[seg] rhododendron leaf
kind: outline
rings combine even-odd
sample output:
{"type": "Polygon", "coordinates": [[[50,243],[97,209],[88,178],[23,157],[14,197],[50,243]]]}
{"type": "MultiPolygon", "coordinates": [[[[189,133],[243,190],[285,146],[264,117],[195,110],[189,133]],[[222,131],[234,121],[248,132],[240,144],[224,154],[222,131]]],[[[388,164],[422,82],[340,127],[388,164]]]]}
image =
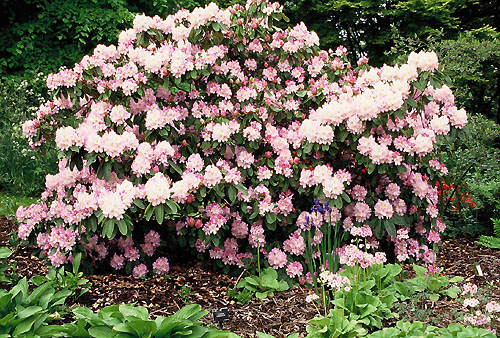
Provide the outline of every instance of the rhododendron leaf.
{"type": "Polygon", "coordinates": [[[401,225],[409,225],[408,222],[405,217],[398,215],[393,215],[393,217],[391,218],[394,223],[394,224],[401,225]]]}
{"type": "Polygon", "coordinates": [[[86,166],[88,167],[92,165],[97,159],[97,154],[93,152],[89,152],[84,154],[84,158],[86,162],[86,166]]]}
{"type": "Polygon", "coordinates": [[[266,220],[268,224],[272,224],[276,222],[277,218],[275,213],[274,212],[270,212],[266,214],[266,220]]]}
{"type": "Polygon", "coordinates": [[[343,203],[341,198],[336,198],[333,202],[334,206],[338,208],[338,209],[342,209],[343,203]]]}
{"type": "Polygon", "coordinates": [[[99,210],[96,210],[94,213],[94,214],[97,218],[100,225],[103,221],[104,221],[105,217],[103,213],[99,210]]]}
{"type": "Polygon", "coordinates": [[[418,108],[417,102],[412,98],[410,97],[409,96],[406,100],[407,103],[412,107],[416,109],[418,108]]]}
{"type": "Polygon", "coordinates": [[[241,205],[241,209],[243,212],[243,213],[247,214],[248,212],[248,205],[246,203],[242,203],[241,205]]]}
{"type": "Polygon", "coordinates": [[[161,224],[163,223],[164,213],[164,209],[163,204],[161,204],[155,207],[155,217],[158,223],[161,224]]]}
{"type": "Polygon", "coordinates": [[[133,200],[133,204],[142,209],[146,208],[145,207],[145,206],[141,199],[137,198],[133,200]]]}
{"type": "Polygon", "coordinates": [[[221,190],[219,184],[216,184],[213,188],[214,191],[218,196],[223,197],[225,196],[224,192],[221,190]]]}
{"type": "Polygon", "coordinates": [[[103,165],[103,179],[104,177],[105,181],[109,181],[111,176],[112,166],[112,162],[110,161],[105,161],[103,165]]]}
{"type": "Polygon", "coordinates": [[[313,145],[312,143],[306,142],[302,148],[303,152],[303,153],[308,154],[312,151],[313,145]]]}
{"type": "Polygon", "coordinates": [[[199,190],[200,196],[204,198],[206,195],[206,188],[205,186],[201,186],[199,190]]]}
{"type": "Polygon", "coordinates": [[[257,203],[254,203],[253,211],[251,215],[249,217],[250,220],[254,219],[259,215],[259,211],[257,203]]]}
{"type": "Polygon", "coordinates": [[[244,195],[246,196],[248,195],[248,191],[246,187],[243,184],[239,183],[235,185],[236,189],[244,195]]]}
{"type": "Polygon", "coordinates": [[[341,196],[347,203],[350,203],[351,201],[350,197],[344,192],[343,192],[341,196]]]}
{"type": "Polygon", "coordinates": [[[390,220],[384,220],[384,225],[385,229],[389,234],[391,236],[396,236],[396,229],[393,221],[391,220],[393,219],[388,219],[390,220]]]}
{"type": "Polygon", "coordinates": [[[177,213],[178,208],[177,204],[173,201],[171,200],[167,200],[166,203],[170,211],[170,214],[174,214],[177,213]]]}
{"type": "Polygon", "coordinates": [[[368,175],[371,175],[374,171],[376,168],[375,164],[371,163],[370,163],[367,168],[367,171],[368,175]]]}
{"type": "Polygon", "coordinates": [[[421,78],[419,81],[413,82],[413,86],[420,91],[424,91],[426,86],[426,82],[424,85],[424,80],[423,82],[421,78]]]}
{"type": "Polygon", "coordinates": [[[182,175],[183,173],[183,172],[179,166],[171,160],[168,161],[168,162],[173,169],[179,174],[182,175]]]}
{"type": "Polygon", "coordinates": [[[151,202],[146,208],[144,215],[145,219],[148,221],[150,220],[154,212],[154,208],[151,204],[151,202]]]}
{"type": "Polygon", "coordinates": [[[376,222],[375,229],[375,234],[377,238],[381,238],[383,233],[382,222],[382,220],[380,219],[375,219],[374,221],[376,222]]]}
{"type": "Polygon", "coordinates": [[[211,236],[211,240],[215,247],[216,245],[216,247],[219,246],[220,241],[218,237],[214,236],[211,236]]]}
{"type": "Polygon", "coordinates": [[[127,236],[128,228],[126,222],[122,219],[121,218],[118,222],[118,226],[119,230],[122,235],[127,236]]]}
{"type": "Polygon", "coordinates": [[[232,185],[228,187],[228,195],[229,199],[233,204],[236,200],[237,196],[237,189],[233,186],[232,185]]]}
{"type": "Polygon", "coordinates": [[[115,226],[115,219],[111,218],[106,221],[103,226],[103,233],[104,237],[109,237],[107,238],[112,239],[115,226]]]}

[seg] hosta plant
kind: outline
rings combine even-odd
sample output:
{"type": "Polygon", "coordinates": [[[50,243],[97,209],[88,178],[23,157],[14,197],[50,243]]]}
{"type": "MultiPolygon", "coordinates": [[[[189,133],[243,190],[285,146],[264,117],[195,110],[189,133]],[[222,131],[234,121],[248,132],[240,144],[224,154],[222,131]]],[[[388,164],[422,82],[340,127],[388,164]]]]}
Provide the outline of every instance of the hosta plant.
{"type": "MultiPolygon", "coordinates": [[[[187,245],[200,252],[206,252],[222,266],[242,267],[253,259],[252,248],[259,247],[271,267],[285,270],[290,277],[301,277],[304,272],[304,242],[309,232],[323,223],[322,214],[305,212],[315,199],[332,205],[333,223],[345,228],[370,226],[374,238],[394,241],[398,260],[414,259],[433,262],[432,246],[446,226],[438,218],[436,181],[447,171],[439,156],[438,141],[445,136],[451,141],[468,121],[465,111],[454,106],[454,98],[433,52],[411,53],[405,65],[370,67],[365,57],[350,65],[345,47],[327,51],[320,49],[318,36],[301,24],[283,30],[275,24],[285,18],[280,4],[261,0],[250,0],[221,10],[213,3],[190,12],[183,9],[167,18],[136,16],[133,27],[121,33],[117,45],[100,46],[74,66],[47,77],[47,87],[55,92],[53,99],[40,107],[36,118],[23,124],[23,131],[34,148],[43,147],[47,140],[54,140],[62,158],[57,175],[48,175],[41,202],[18,210],[19,238],[35,243],[55,267],[66,263],[76,252],[85,251],[88,262],[109,264],[138,278],[151,271],[161,274],[168,272],[168,257],[157,257],[161,240],[187,245]]],[[[321,230],[312,237],[316,245],[321,243],[321,230]]]]}
{"type": "Polygon", "coordinates": [[[65,267],[63,266],[57,269],[53,268],[45,276],[37,275],[31,278],[30,282],[36,285],[40,285],[44,283],[50,284],[57,290],[67,289],[71,292],[71,296],[76,300],[82,295],[88,291],[91,285],[88,279],[83,278],[83,273],[78,271],[79,269],[82,253],[76,254],[72,263],[72,271],[65,271],[65,267]]]}
{"type": "Polygon", "coordinates": [[[23,278],[9,291],[0,288],[0,336],[5,337],[35,337],[41,334],[50,320],[50,316],[57,317],[57,311],[60,311],[63,304],[71,292],[66,289],[56,291],[50,283],[45,283],[37,287],[30,294],[27,279],[23,278]]]}
{"type": "Polygon", "coordinates": [[[239,337],[233,333],[203,326],[199,320],[209,312],[204,310],[197,304],[187,305],[172,315],[167,317],[161,316],[152,321],[149,317],[148,310],[144,307],[125,304],[108,306],[95,313],[91,309],[84,307],[79,307],[73,310],[76,321],[61,326],[57,325],[47,326],[42,333],[46,337],[92,337],[96,338],[129,337],[149,337],[160,338],[165,337],[230,338],[239,337]]]}
{"type": "Polygon", "coordinates": [[[10,282],[10,278],[9,277],[5,275],[5,271],[9,269],[9,265],[1,261],[2,260],[7,259],[12,253],[12,252],[9,248],[5,247],[0,247],[0,282],[10,282]]]}

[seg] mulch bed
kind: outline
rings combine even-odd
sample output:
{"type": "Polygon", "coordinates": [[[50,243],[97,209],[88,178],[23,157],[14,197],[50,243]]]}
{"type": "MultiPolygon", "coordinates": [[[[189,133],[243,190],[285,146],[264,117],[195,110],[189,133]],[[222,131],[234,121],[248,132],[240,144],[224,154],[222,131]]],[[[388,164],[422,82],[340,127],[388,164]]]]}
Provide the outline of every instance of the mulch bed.
{"type": "MultiPolygon", "coordinates": [[[[95,311],[107,305],[123,303],[134,303],[147,307],[152,316],[169,315],[177,311],[186,304],[193,303],[199,304],[208,311],[223,307],[229,307],[230,320],[223,323],[223,328],[244,337],[256,337],[256,330],[278,337],[285,337],[294,332],[299,332],[301,338],[306,335],[305,328],[307,321],[317,315],[318,311],[314,305],[305,302],[306,296],[311,293],[311,289],[296,287],[261,301],[254,298],[246,305],[238,304],[227,296],[228,288],[233,288],[240,277],[234,277],[222,274],[199,262],[185,261],[183,262],[171,262],[171,268],[168,278],[152,278],[145,280],[137,280],[131,277],[111,274],[86,276],[92,284],[91,289],[78,300],[79,304],[88,306],[95,311]]],[[[443,269],[443,273],[452,276],[459,275],[469,281],[477,284],[488,292],[490,298],[500,301],[500,250],[488,249],[478,245],[470,238],[444,239],[438,255],[438,262],[443,269]],[[476,269],[477,264],[481,267],[483,276],[479,275],[476,269]]],[[[443,299],[434,304],[423,298],[416,304],[399,304],[400,309],[412,312],[411,320],[428,320],[432,325],[446,326],[455,320],[454,313],[461,309],[461,305],[455,301],[443,299]]],[[[46,273],[47,268],[40,260],[32,255],[33,249],[21,247],[8,259],[16,265],[15,270],[18,275],[29,278],[36,274],[46,273]]],[[[16,228],[15,222],[0,217],[0,246],[8,246],[9,233],[16,228]]],[[[207,323],[212,323],[212,315],[208,315],[201,319],[207,323]]],[[[388,326],[395,321],[387,321],[388,326]]]]}

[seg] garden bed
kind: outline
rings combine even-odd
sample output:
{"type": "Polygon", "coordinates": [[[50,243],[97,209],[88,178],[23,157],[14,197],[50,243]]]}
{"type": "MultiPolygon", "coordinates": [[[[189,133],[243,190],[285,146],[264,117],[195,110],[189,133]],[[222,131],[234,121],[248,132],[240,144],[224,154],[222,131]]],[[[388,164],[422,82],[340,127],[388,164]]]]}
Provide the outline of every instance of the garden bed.
{"type": "MultiPolygon", "coordinates": [[[[239,304],[227,296],[228,288],[233,288],[240,277],[224,275],[199,262],[185,261],[172,261],[169,276],[165,278],[135,279],[131,277],[112,274],[86,276],[92,284],[89,291],[77,300],[78,304],[85,305],[96,311],[107,305],[132,302],[146,307],[153,317],[172,314],[188,303],[197,303],[207,310],[223,307],[229,307],[230,320],[223,324],[223,328],[244,337],[255,337],[255,331],[262,331],[277,337],[283,337],[294,332],[299,332],[301,337],[305,335],[305,328],[307,321],[319,313],[314,305],[305,301],[306,296],[311,293],[311,289],[298,286],[262,301],[254,298],[247,304],[239,304]]],[[[463,276],[464,282],[471,282],[477,284],[482,292],[487,294],[489,299],[500,301],[500,251],[485,248],[475,243],[473,238],[444,239],[437,258],[444,273],[450,276],[463,276]],[[476,265],[481,266],[482,276],[477,272],[476,265]]],[[[400,319],[412,321],[417,320],[436,326],[445,327],[459,318],[462,305],[455,301],[443,297],[437,302],[433,303],[427,298],[423,297],[419,299],[410,299],[403,303],[397,303],[395,308],[400,314],[400,319]]],[[[10,258],[11,263],[17,263],[16,274],[29,277],[46,272],[47,268],[36,258],[31,256],[32,250],[28,248],[19,248],[10,258]]],[[[4,218],[0,218],[0,246],[8,245],[9,232],[16,228],[14,223],[4,218]]],[[[212,322],[212,317],[209,315],[202,319],[208,323],[212,322]]],[[[396,320],[385,322],[386,326],[393,324],[396,320]]],[[[412,270],[406,267],[405,271],[412,270]]],[[[497,322],[497,331],[500,329],[497,322]]]]}

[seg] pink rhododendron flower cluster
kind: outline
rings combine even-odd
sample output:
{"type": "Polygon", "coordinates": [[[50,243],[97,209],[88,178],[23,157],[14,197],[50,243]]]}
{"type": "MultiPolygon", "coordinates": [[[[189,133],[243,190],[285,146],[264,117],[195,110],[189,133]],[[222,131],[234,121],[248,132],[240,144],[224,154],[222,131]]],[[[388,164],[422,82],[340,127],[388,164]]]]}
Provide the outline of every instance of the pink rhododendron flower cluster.
{"type": "MultiPolygon", "coordinates": [[[[255,248],[265,254],[269,264],[305,281],[302,264],[306,240],[312,232],[311,243],[317,247],[324,235],[318,229],[327,219],[320,212],[305,212],[315,199],[323,201],[333,210],[327,214],[338,228],[375,246],[379,239],[394,241],[398,260],[413,258],[431,263],[435,260],[429,247],[439,241],[444,227],[438,216],[438,192],[432,182],[448,171],[439,155],[439,140],[468,123],[465,111],[456,107],[451,89],[442,83],[437,58],[434,52],[412,53],[404,65],[371,67],[365,57],[350,65],[345,47],[327,51],[320,49],[318,36],[302,23],[284,30],[271,24],[283,19],[282,5],[264,0],[248,0],[246,7],[238,4],[222,10],[213,3],[190,11],[182,10],[165,18],[137,15],[132,28],[120,33],[117,46],[99,46],[71,68],[49,76],[46,83],[55,96],[39,108],[36,118],[24,123],[23,132],[34,148],[43,147],[53,141],[66,158],[59,163],[59,173],[46,176],[46,188],[39,203],[18,210],[19,238],[38,244],[54,264],[64,264],[82,243],[89,261],[131,271],[138,278],[151,270],[166,274],[169,261],[158,260],[153,267],[140,264],[157,254],[161,236],[165,241],[170,233],[183,238],[178,241],[227,265],[240,267],[255,259],[255,248]],[[156,230],[142,235],[140,228],[156,230]]],[[[385,260],[382,254],[369,256],[356,247],[345,246],[341,254],[345,263],[367,266],[385,260]]]]}

